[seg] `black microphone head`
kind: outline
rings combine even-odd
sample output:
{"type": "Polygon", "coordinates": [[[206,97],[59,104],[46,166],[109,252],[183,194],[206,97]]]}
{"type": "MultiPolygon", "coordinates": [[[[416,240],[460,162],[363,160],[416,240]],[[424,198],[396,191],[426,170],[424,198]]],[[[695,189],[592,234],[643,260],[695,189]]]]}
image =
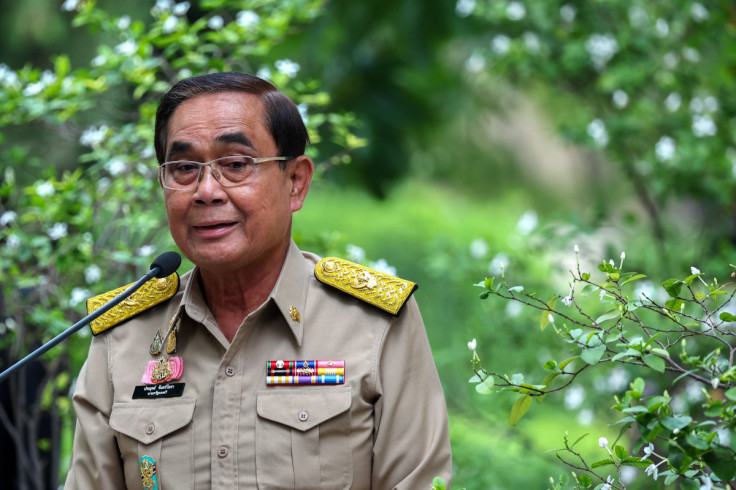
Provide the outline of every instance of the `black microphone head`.
{"type": "Polygon", "coordinates": [[[181,263],[181,256],[177,252],[169,251],[161,254],[152,262],[150,270],[159,269],[155,276],[157,278],[163,278],[172,274],[177,270],[181,263]]]}

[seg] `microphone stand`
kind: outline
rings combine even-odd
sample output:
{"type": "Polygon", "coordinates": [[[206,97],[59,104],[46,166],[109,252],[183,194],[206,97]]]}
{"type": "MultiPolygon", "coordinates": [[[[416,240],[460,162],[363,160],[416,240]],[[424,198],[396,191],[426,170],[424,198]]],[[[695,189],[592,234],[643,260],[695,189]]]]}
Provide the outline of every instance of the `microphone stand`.
{"type": "Polygon", "coordinates": [[[0,374],[0,383],[10,376],[14,372],[22,368],[28,363],[63,341],[86,325],[111,309],[130,296],[147,282],[158,275],[162,270],[161,266],[156,265],[136,282],[103,306],[83,318],[60,334],[38,348],[0,374]]]}

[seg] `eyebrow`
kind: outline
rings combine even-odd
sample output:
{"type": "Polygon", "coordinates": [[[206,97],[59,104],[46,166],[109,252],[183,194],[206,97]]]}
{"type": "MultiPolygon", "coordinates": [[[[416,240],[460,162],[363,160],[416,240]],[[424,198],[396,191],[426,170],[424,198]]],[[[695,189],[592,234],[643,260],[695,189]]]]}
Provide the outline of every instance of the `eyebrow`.
{"type": "MultiPolygon", "coordinates": [[[[217,136],[214,141],[219,144],[239,144],[250,148],[254,148],[254,146],[250,139],[242,132],[236,133],[229,133],[217,136]]],[[[173,141],[166,159],[169,160],[176,154],[185,153],[191,149],[193,145],[187,142],[173,141]]]]}

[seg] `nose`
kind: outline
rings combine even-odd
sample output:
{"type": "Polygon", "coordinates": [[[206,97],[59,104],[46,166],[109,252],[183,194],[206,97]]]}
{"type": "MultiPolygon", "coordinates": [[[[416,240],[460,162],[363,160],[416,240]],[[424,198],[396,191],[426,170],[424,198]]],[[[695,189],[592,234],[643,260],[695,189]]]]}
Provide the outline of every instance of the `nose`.
{"type": "Polygon", "coordinates": [[[197,202],[207,204],[225,202],[227,199],[227,194],[219,181],[219,174],[210,166],[201,168],[197,183],[192,198],[197,202]]]}

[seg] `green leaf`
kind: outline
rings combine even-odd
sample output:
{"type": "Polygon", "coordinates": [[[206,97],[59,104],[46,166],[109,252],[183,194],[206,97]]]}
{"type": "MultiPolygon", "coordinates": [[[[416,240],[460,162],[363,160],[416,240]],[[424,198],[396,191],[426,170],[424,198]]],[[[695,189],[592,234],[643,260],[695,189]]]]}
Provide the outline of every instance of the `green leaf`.
{"type": "Polygon", "coordinates": [[[615,465],[615,463],[612,458],[611,460],[610,458],[608,459],[602,460],[595,462],[591,464],[591,468],[597,468],[603,466],[611,465],[615,465]]]}
{"type": "Polygon", "coordinates": [[[608,311],[610,312],[605,313],[596,319],[595,323],[602,323],[602,322],[616,318],[617,319],[621,317],[621,313],[619,309],[615,309],[613,310],[608,311]]]}
{"type": "Polygon", "coordinates": [[[647,413],[650,411],[644,406],[640,405],[636,405],[636,406],[629,407],[622,409],[622,413],[647,413]]]}
{"type": "Polygon", "coordinates": [[[531,396],[525,395],[516,400],[512,408],[510,413],[509,422],[511,426],[515,426],[518,422],[528,410],[531,404],[531,396]]]}
{"type": "Polygon", "coordinates": [[[709,442],[694,434],[688,434],[686,437],[686,441],[692,446],[697,449],[702,450],[706,450],[710,447],[709,442]]]}
{"type": "Polygon", "coordinates": [[[493,277],[489,277],[491,278],[486,278],[483,285],[485,288],[490,290],[492,288],[494,281],[495,278],[493,277]]]}
{"type": "Polygon", "coordinates": [[[652,464],[651,460],[646,459],[642,461],[640,457],[627,457],[621,460],[621,464],[626,466],[643,468],[648,466],[652,464]]]}
{"type": "Polygon", "coordinates": [[[432,490],[446,490],[446,482],[440,477],[435,477],[432,482],[432,490]]]}
{"type": "Polygon", "coordinates": [[[593,482],[592,483],[592,478],[588,475],[584,474],[577,477],[578,484],[579,483],[583,488],[587,488],[591,486],[593,482]]]}
{"type": "Polygon", "coordinates": [[[590,273],[582,273],[581,277],[583,281],[588,281],[590,278],[590,273]]]}
{"type": "Polygon", "coordinates": [[[642,361],[649,367],[661,373],[663,373],[665,369],[665,361],[660,357],[656,355],[652,354],[646,354],[642,356],[642,361]]]}
{"type": "Polygon", "coordinates": [[[615,282],[618,281],[620,276],[619,273],[609,273],[608,275],[611,280],[615,282]]]}
{"type": "Polygon", "coordinates": [[[631,282],[644,278],[648,277],[647,276],[643,274],[638,274],[627,279],[623,282],[622,282],[621,286],[625,285],[631,282]]]}
{"type": "Polygon", "coordinates": [[[488,376],[484,381],[478,384],[475,388],[478,393],[482,395],[489,395],[493,393],[493,389],[495,381],[493,376],[488,376]]]}
{"type": "Polygon", "coordinates": [[[589,365],[594,365],[598,363],[604,354],[606,350],[606,345],[602,344],[596,347],[584,349],[581,354],[581,358],[589,365]]]}
{"type": "Polygon", "coordinates": [[[571,449],[583,439],[589,435],[591,433],[585,433],[579,437],[570,445],[570,449],[571,449]]]}
{"type": "Polygon", "coordinates": [[[468,382],[471,383],[478,383],[482,382],[485,378],[481,377],[484,375],[480,374],[474,374],[469,380],[468,382]]]}
{"type": "Polygon", "coordinates": [[[598,286],[591,284],[586,284],[581,291],[581,295],[585,296],[589,295],[594,292],[598,291],[600,289],[598,286]]]}
{"type": "Polygon", "coordinates": [[[544,369],[551,370],[555,370],[557,367],[557,363],[553,360],[549,360],[543,365],[544,369]]]}
{"type": "Polygon", "coordinates": [[[685,416],[673,417],[668,416],[660,418],[660,423],[666,428],[670,430],[682,429],[688,426],[692,420],[689,416],[685,416]]]}
{"type": "Polygon", "coordinates": [[[733,453],[728,450],[717,448],[714,450],[703,455],[703,459],[717,476],[722,480],[728,482],[734,479],[736,475],[736,459],[733,458],[733,453]]]}
{"type": "Polygon", "coordinates": [[[628,451],[622,446],[620,445],[615,445],[614,448],[614,452],[617,457],[621,460],[625,459],[628,455],[628,451]]]}
{"type": "Polygon", "coordinates": [[[722,312],[719,316],[719,318],[723,321],[728,322],[732,322],[736,321],[736,316],[728,312],[722,312]]]}
{"type": "Polygon", "coordinates": [[[514,286],[507,289],[510,292],[523,292],[524,288],[523,286],[514,286]]]}
{"type": "Polygon", "coordinates": [[[724,393],[725,396],[731,400],[736,401],[736,387],[735,387],[728,390],[724,393]]]}
{"type": "Polygon", "coordinates": [[[679,296],[681,289],[684,284],[682,281],[675,279],[668,279],[662,283],[662,285],[670,296],[670,297],[675,298],[679,296]]]}
{"type": "Polygon", "coordinates": [[[570,364],[572,362],[578,359],[581,356],[575,356],[565,360],[558,364],[558,366],[560,370],[564,370],[566,366],[570,364]]]}
{"type": "Polygon", "coordinates": [[[671,358],[670,357],[669,353],[667,350],[660,348],[652,348],[651,351],[653,354],[657,354],[663,357],[671,358]]]}

